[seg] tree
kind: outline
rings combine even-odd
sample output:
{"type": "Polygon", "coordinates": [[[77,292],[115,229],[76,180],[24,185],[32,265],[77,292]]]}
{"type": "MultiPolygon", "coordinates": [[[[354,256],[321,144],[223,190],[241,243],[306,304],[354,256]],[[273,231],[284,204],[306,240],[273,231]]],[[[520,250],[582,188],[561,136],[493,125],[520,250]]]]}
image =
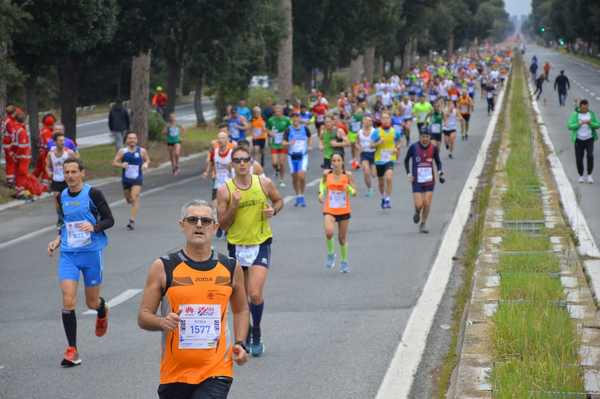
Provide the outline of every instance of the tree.
{"type": "Polygon", "coordinates": [[[278,71],[277,75],[278,79],[278,91],[280,99],[291,99],[292,93],[293,44],[293,32],[292,9],[292,0],[280,0],[280,3],[282,11],[282,24],[285,32],[280,41],[278,55],[278,71]]]}
{"type": "Polygon", "coordinates": [[[19,72],[9,56],[13,48],[13,36],[24,28],[23,22],[31,19],[31,16],[20,8],[12,0],[0,0],[0,116],[4,115],[5,110],[7,103],[7,83],[10,81],[16,81],[19,76],[19,72]]]}

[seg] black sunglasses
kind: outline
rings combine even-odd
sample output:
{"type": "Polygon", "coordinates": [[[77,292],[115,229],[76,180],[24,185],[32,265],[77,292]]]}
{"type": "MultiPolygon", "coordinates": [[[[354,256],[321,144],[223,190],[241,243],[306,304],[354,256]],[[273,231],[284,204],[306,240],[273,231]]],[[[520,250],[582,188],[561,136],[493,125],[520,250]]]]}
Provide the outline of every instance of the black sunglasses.
{"type": "Polygon", "coordinates": [[[236,164],[239,164],[243,162],[248,163],[251,161],[251,157],[234,157],[236,158],[232,158],[232,162],[236,164]]]}
{"type": "Polygon", "coordinates": [[[200,220],[201,226],[209,226],[213,224],[215,222],[213,218],[207,217],[188,216],[188,217],[183,218],[183,220],[191,225],[197,226],[200,220]]]}

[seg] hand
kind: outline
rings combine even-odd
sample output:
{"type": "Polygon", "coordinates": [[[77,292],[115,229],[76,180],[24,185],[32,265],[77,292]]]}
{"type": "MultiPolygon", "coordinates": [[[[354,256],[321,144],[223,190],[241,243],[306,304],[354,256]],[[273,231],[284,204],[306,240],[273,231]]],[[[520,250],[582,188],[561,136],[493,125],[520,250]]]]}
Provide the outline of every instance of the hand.
{"type": "Polygon", "coordinates": [[[208,170],[206,170],[206,171],[202,173],[202,177],[205,179],[209,178],[208,177],[208,170]]]}
{"type": "Polygon", "coordinates": [[[146,163],[143,163],[142,166],[142,170],[144,171],[148,170],[149,165],[148,165],[147,161],[146,163]]]}
{"type": "Polygon", "coordinates": [[[124,170],[125,169],[127,168],[129,164],[127,162],[123,162],[122,164],[121,162],[121,166],[124,170]]]}
{"type": "Polygon", "coordinates": [[[444,184],[445,183],[445,179],[444,174],[445,173],[441,172],[439,174],[439,180],[441,184],[444,184]]]}
{"type": "Polygon", "coordinates": [[[160,327],[164,332],[168,332],[172,331],[179,326],[180,319],[178,314],[173,312],[170,312],[167,316],[161,319],[160,323],[160,327]]]}
{"type": "Polygon", "coordinates": [[[318,199],[320,203],[323,203],[323,195],[321,194],[319,194],[318,199]]]}
{"type": "Polygon", "coordinates": [[[56,249],[59,247],[60,243],[60,237],[57,237],[55,240],[51,241],[48,245],[48,254],[51,258],[56,249]]]}
{"type": "Polygon", "coordinates": [[[414,178],[412,174],[408,174],[410,175],[407,175],[408,180],[411,184],[412,182],[413,184],[414,178]]]}
{"type": "Polygon", "coordinates": [[[233,205],[237,206],[239,204],[241,197],[241,192],[237,189],[231,194],[231,200],[233,205]]]}
{"type": "Polygon", "coordinates": [[[319,147],[318,145],[320,151],[323,151],[324,147],[322,143],[319,143],[319,147]]]}
{"type": "Polygon", "coordinates": [[[263,209],[263,212],[266,217],[269,218],[273,217],[275,212],[273,207],[269,205],[267,205],[267,207],[263,209]]]}
{"type": "Polygon", "coordinates": [[[232,349],[233,355],[233,361],[239,366],[241,366],[245,364],[248,360],[248,354],[242,346],[240,345],[235,344],[232,349]]]}
{"type": "Polygon", "coordinates": [[[86,222],[79,223],[77,227],[83,232],[90,232],[90,233],[94,231],[94,227],[91,223],[86,221],[86,222]]]}

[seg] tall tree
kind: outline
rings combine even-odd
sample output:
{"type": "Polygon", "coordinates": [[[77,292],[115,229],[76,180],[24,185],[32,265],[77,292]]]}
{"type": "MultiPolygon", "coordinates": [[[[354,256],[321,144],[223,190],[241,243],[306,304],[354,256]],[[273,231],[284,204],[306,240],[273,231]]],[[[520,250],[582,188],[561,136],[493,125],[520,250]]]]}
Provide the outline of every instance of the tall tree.
{"type": "Polygon", "coordinates": [[[278,55],[278,71],[277,75],[278,79],[278,94],[281,99],[291,99],[292,93],[293,42],[293,30],[292,7],[292,0],[280,0],[280,2],[282,13],[282,24],[285,32],[280,41],[278,55]]]}

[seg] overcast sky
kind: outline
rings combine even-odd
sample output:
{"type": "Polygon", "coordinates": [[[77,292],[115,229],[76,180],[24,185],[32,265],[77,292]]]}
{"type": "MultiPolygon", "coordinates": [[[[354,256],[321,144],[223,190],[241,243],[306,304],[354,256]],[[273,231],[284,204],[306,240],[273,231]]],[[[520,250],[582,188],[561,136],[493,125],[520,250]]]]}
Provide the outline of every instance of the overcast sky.
{"type": "Polygon", "coordinates": [[[531,0],[505,0],[506,9],[508,13],[512,15],[516,15],[529,14],[531,10],[531,0]]]}

